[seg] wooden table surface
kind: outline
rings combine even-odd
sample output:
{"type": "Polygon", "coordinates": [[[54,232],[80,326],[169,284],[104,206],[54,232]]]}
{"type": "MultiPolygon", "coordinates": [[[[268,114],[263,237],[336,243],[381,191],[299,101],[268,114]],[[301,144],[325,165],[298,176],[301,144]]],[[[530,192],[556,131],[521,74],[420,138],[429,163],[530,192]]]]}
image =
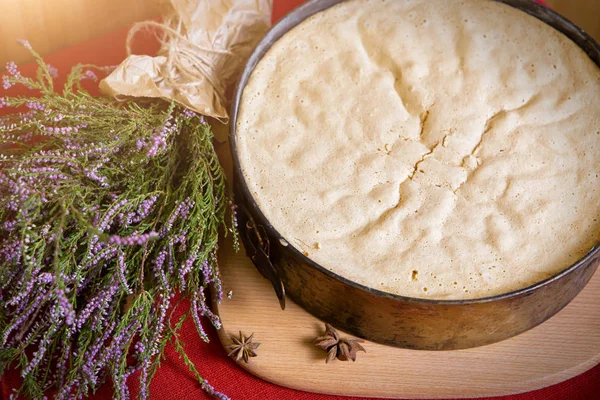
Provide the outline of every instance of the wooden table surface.
{"type": "MultiPolygon", "coordinates": [[[[264,380],[283,386],[310,392],[342,395],[413,399],[469,398],[507,395],[530,391],[555,384],[578,375],[599,364],[600,356],[600,272],[598,272],[582,292],[563,310],[546,322],[527,332],[499,343],[472,349],[451,351],[419,351],[396,348],[369,342],[363,343],[367,353],[360,352],[356,363],[333,362],[325,364],[325,353],[315,347],[311,340],[323,333],[324,324],[288,299],[283,312],[269,281],[263,278],[242,251],[235,253],[227,242],[221,247],[219,257],[225,293],[232,291],[232,298],[223,300],[216,310],[221,318],[223,329],[218,332],[223,345],[231,345],[231,338],[241,331],[248,335],[253,332],[257,342],[261,343],[257,356],[248,364],[240,362],[240,366],[264,380]]],[[[227,159],[222,157],[222,163],[228,168],[227,159]]]]}
{"type": "MultiPolygon", "coordinates": [[[[15,39],[28,39],[36,50],[42,54],[48,54],[77,43],[129,25],[136,21],[152,18],[160,15],[160,10],[168,0],[1,0],[0,5],[0,66],[11,60],[20,63],[29,60],[29,55],[15,43],[15,39]]],[[[600,0],[545,0],[549,5],[583,28],[600,41],[600,0]]]]}

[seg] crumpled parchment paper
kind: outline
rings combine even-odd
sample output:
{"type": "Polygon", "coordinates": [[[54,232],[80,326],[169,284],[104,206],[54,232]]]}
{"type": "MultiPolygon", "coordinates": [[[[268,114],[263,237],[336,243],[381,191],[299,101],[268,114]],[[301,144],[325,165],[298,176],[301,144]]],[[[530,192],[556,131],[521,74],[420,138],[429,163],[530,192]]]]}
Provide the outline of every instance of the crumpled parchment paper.
{"type": "Polygon", "coordinates": [[[100,87],[105,94],[118,98],[131,97],[161,98],[168,101],[175,101],[198,113],[228,123],[226,91],[237,80],[251,52],[270,27],[272,0],[171,0],[169,10],[164,16],[162,23],[150,21],[136,24],[130,32],[127,43],[129,55],[131,41],[137,30],[154,27],[162,33],[161,48],[156,56],[142,55],[130,55],[107,77],[101,82],[100,87]]]}

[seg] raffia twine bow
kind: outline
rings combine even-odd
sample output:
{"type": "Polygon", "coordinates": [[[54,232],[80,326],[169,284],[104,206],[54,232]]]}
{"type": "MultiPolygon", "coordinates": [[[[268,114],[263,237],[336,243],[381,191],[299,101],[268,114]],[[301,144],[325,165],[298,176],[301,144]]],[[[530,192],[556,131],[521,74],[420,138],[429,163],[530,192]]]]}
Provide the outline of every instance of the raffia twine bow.
{"type": "Polygon", "coordinates": [[[270,27],[272,0],[201,0],[170,0],[169,9],[163,17],[163,22],[148,21],[135,24],[129,32],[127,39],[127,58],[106,78],[101,83],[100,88],[106,94],[117,98],[132,97],[161,98],[167,101],[173,100],[194,111],[226,123],[228,119],[226,94],[229,87],[234,84],[251,52],[270,27]],[[158,32],[161,46],[157,56],[132,54],[132,44],[135,36],[143,29],[154,29],[158,32]]]}

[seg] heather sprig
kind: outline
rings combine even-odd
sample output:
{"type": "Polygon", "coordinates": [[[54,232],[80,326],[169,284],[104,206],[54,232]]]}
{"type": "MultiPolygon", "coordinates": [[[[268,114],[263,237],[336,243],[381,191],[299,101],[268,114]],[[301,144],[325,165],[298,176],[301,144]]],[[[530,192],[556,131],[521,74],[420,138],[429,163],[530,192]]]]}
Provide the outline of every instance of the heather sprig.
{"type": "Polygon", "coordinates": [[[0,97],[0,107],[20,108],[14,113],[0,119],[0,378],[9,367],[17,367],[24,379],[16,395],[39,399],[50,389],[57,391],[56,399],[85,398],[109,378],[113,380],[115,399],[128,399],[127,377],[140,370],[140,398],[147,398],[149,384],[167,344],[171,341],[203,388],[214,397],[225,398],[204,380],[188,358],[177,332],[183,320],[172,323],[173,298],[177,292],[191,300],[192,307],[183,317],[191,316],[203,340],[208,340],[201,325],[201,317],[208,317],[212,324],[219,327],[219,318],[210,312],[204,292],[210,283],[221,289],[216,255],[220,233],[233,234],[236,243],[235,219],[222,169],[213,146],[213,134],[203,118],[178,106],[160,102],[137,103],[92,96],[81,87],[81,80],[93,79],[104,70],[85,65],[73,68],[61,93],[55,91],[53,77],[57,74],[33,51],[39,66],[36,80],[23,76],[12,62],[2,78],[4,88],[22,84],[33,90],[30,97],[0,97]]]}

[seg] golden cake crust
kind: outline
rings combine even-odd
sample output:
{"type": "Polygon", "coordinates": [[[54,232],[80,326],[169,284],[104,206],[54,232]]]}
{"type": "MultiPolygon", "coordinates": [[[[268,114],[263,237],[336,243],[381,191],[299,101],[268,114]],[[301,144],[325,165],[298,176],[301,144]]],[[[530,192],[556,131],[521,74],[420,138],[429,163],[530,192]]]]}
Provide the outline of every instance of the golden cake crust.
{"type": "Polygon", "coordinates": [[[258,64],[243,92],[236,133],[239,160],[247,184],[260,209],[284,239],[327,269],[363,285],[404,296],[444,299],[464,299],[490,296],[522,288],[566,269],[600,241],[600,70],[581,49],[561,33],[519,10],[488,0],[350,0],[315,15],[281,37],[258,64]]]}

